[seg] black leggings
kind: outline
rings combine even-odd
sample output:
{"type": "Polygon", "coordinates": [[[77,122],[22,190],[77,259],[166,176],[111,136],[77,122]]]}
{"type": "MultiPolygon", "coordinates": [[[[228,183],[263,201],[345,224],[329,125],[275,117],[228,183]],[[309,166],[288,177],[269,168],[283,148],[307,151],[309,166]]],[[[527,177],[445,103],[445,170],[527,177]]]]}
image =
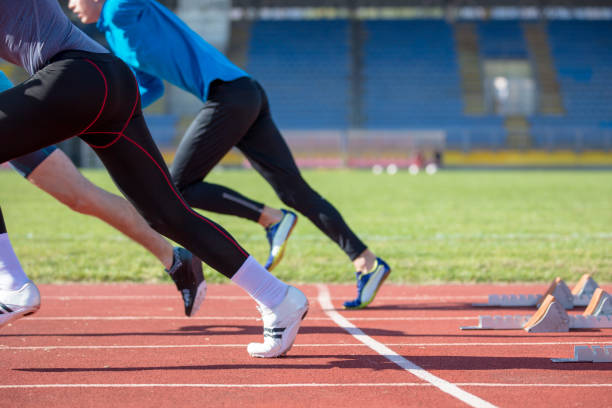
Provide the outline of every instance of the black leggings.
{"type": "Polygon", "coordinates": [[[7,232],[3,216],[1,209],[0,207],[0,234],[3,234],[7,232]]]}
{"type": "Polygon", "coordinates": [[[46,66],[24,82],[0,94],[0,136],[2,140],[0,152],[0,163],[10,160],[74,136],[79,136],[93,148],[104,164],[117,186],[155,230],[185,247],[213,268],[231,278],[249,255],[222,227],[194,211],[186,203],[174,185],[160,153],[153,141],[142,116],[137,84],[129,68],[121,61],[110,54],[98,54],[79,51],[61,52],[46,66]]]}
{"type": "Polygon", "coordinates": [[[273,188],[284,204],[295,209],[304,215],[332,240],[353,260],[367,248],[348,226],[334,206],[319,194],[304,180],[284,139],[273,121],[267,97],[262,87],[252,79],[247,77],[228,82],[216,82],[212,84],[208,99],[181,142],[171,168],[173,179],[191,206],[207,210],[240,216],[257,222],[262,205],[224,187],[201,181],[232,147],[236,146],[247,158],[251,164],[273,188]]]}

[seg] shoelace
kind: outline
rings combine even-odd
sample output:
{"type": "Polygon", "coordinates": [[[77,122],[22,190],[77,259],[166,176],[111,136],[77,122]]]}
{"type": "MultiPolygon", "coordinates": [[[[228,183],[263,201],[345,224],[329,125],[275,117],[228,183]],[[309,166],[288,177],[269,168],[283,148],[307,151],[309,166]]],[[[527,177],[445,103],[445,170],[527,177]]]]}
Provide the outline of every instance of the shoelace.
{"type": "Polygon", "coordinates": [[[357,290],[361,290],[369,280],[370,277],[377,271],[379,266],[378,262],[377,261],[374,267],[370,272],[366,273],[356,272],[357,286],[357,290]],[[362,275],[367,277],[366,279],[362,279],[362,275]]]}

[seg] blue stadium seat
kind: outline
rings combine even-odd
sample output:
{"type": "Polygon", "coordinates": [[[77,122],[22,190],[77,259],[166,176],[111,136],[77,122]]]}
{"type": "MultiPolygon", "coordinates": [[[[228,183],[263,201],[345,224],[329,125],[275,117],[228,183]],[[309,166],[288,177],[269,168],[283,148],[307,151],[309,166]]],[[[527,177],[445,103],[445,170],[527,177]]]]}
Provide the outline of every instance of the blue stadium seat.
{"type": "Polygon", "coordinates": [[[174,139],[178,122],[178,117],[174,115],[145,114],[145,120],[155,142],[160,148],[171,147],[174,145],[173,139],[174,139]]]}
{"type": "Polygon", "coordinates": [[[609,21],[588,21],[569,20],[548,22],[548,32],[552,55],[564,104],[565,112],[564,116],[546,117],[537,115],[530,118],[535,142],[537,147],[604,149],[610,149],[610,118],[612,118],[612,105],[610,101],[612,94],[612,26],[609,21]]]}
{"type": "Polygon", "coordinates": [[[348,23],[344,20],[292,21],[258,21],[253,24],[248,58],[247,71],[263,85],[269,97],[273,114],[279,127],[287,129],[315,129],[344,128],[348,127],[349,107],[348,85],[350,70],[348,35],[348,23]]]}
{"type": "MultiPolygon", "coordinates": [[[[507,138],[502,116],[490,115],[469,116],[465,114],[455,40],[452,25],[441,19],[407,20],[364,20],[365,42],[362,52],[363,64],[361,88],[363,93],[362,122],[365,129],[439,129],[447,132],[447,145],[451,148],[464,148],[468,139],[472,148],[503,148],[507,138]]],[[[287,129],[345,129],[349,127],[351,58],[349,46],[349,24],[346,20],[286,21],[263,21],[253,23],[246,70],[260,81],[268,93],[273,114],[279,127],[287,129]]],[[[610,102],[612,82],[612,25],[607,21],[554,20],[547,23],[552,58],[561,90],[565,111],[563,115],[549,116],[536,114],[529,118],[535,147],[548,148],[609,148],[612,125],[612,106],[610,102]]],[[[477,22],[476,26],[481,57],[488,59],[530,58],[520,20],[477,22]]]]}
{"type": "Polygon", "coordinates": [[[479,49],[482,57],[489,59],[501,58],[506,59],[524,59],[528,57],[527,47],[520,22],[515,20],[507,21],[493,21],[479,22],[477,28],[479,43],[479,49]]]}

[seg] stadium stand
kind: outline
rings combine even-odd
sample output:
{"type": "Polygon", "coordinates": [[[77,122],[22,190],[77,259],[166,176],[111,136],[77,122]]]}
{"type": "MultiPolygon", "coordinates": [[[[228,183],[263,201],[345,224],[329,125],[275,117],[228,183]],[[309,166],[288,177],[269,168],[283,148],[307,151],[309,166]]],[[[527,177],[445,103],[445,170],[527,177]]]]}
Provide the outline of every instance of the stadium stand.
{"type": "Polygon", "coordinates": [[[451,25],[443,20],[397,20],[393,21],[366,21],[365,26],[367,40],[364,46],[364,111],[366,115],[365,126],[371,129],[398,128],[427,129],[438,129],[446,131],[446,143],[448,148],[461,149],[465,147],[468,137],[471,148],[501,148],[506,140],[501,118],[494,116],[469,116],[463,114],[464,108],[461,92],[461,86],[454,39],[451,25]]]}
{"type": "MultiPolygon", "coordinates": [[[[363,23],[364,37],[362,84],[362,121],[364,129],[434,129],[447,131],[447,146],[459,149],[465,146],[468,137],[471,148],[501,148],[506,141],[501,117],[492,116],[464,116],[452,28],[447,22],[440,20],[395,20],[391,21],[367,21],[363,23]]],[[[257,21],[253,25],[246,69],[263,84],[269,96],[277,123],[284,129],[343,129],[349,126],[349,90],[350,62],[348,38],[348,23],[343,20],[324,21],[257,21]]]]}
{"type": "MultiPolygon", "coordinates": [[[[407,20],[364,20],[361,24],[363,42],[360,57],[360,105],[360,125],[365,129],[433,129],[446,131],[447,149],[500,149],[506,147],[507,135],[503,117],[492,113],[466,114],[461,89],[461,78],[452,23],[439,19],[407,20]]],[[[350,90],[351,62],[348,21],[342,20],[290,21],[264,21],[253,23],[247,66],[247,70],[262,82],[268,92],[278,124],[283,129],[342,129],[350,127],[350,90]]],[[[534,147],[544,149],[610,149],[612,126],[612,105],[608,103],[612,86],[612,25],[607,21],[569,21],[550,21],[547,26],[551,58],[561,90],[563,109],[559,114],[537,113],[528,118],[534,147]]],[[[503,59],[532,60],[524,32],[524,22],[510,21],[481,21],[476,23],[480,60],[503,59]]]]}
{"type": "Polygon", "coordinates": [[[609,21],[573,21],[552,21],[548,23],[548,34],[558,80],[560,84],[565,112],[563,116],[548,116],[536,115],[530,119],[532,127],[531,129],[535,147],[541,148],[594,149],[612,149],[612,105],[610,101],[612,86],[612,26],[609,21]]]}
{"type": "Polygon", "coordinates": [[[478,23],[478,34],[481,56],[484,58],[521,59],[527,58],[527,49],[520,22],[516,20],[510,20],[508,21],[487,21],[478,23]]]}
{"type": "Polygon", "coordinates": [[[275,119],[280,127],[286,129],[335,129],[348,127],[348,87],[350,64],[349,65],[347,24],[346,20],[317,20],[315,21],[257,21],[252,25],[252,29],[246,69],[255,78],[260,81],[268,94],[275,119]]]}

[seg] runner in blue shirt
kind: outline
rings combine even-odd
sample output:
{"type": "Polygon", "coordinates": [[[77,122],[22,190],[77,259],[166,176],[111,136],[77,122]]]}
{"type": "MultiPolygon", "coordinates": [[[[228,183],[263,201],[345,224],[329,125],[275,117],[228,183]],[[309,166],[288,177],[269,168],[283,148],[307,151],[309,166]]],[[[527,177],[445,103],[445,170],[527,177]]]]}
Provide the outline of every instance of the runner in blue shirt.
{"type": "Polygon", "coordinates": [[[144,104],[149,104],[162,95],[165,80],[191,93],[204,102],[204,106],[198,114],[181,141],[171,168],[173,179],[188,203],[196,208],[240,216],[268,226],[268,235],[272,248],[266,267],[273,268],[282,255],[286,241],[297,220],[292,212],[272,209],[221,186],[203,182],[204,178],[232,147],[240,149],[254,167],[269,183],[283,202],[307,217],[348,255],[357,270],[357,299],[345,302],[345,308],[364,308],[371,302],[379,288],[390,272],[390,267],[381,259],[376,257],[352,231],[335,208],[308,185],[301,175],[286,143],[272,119],[266,94],[260,84],[226,58],[192,30],[167,8],[153,0],[69,0],[69,6],[79,17],[83,23],[97,23],[97,28],[104,34],[112,52],[129,65],[137,77],[144,104]]]}

